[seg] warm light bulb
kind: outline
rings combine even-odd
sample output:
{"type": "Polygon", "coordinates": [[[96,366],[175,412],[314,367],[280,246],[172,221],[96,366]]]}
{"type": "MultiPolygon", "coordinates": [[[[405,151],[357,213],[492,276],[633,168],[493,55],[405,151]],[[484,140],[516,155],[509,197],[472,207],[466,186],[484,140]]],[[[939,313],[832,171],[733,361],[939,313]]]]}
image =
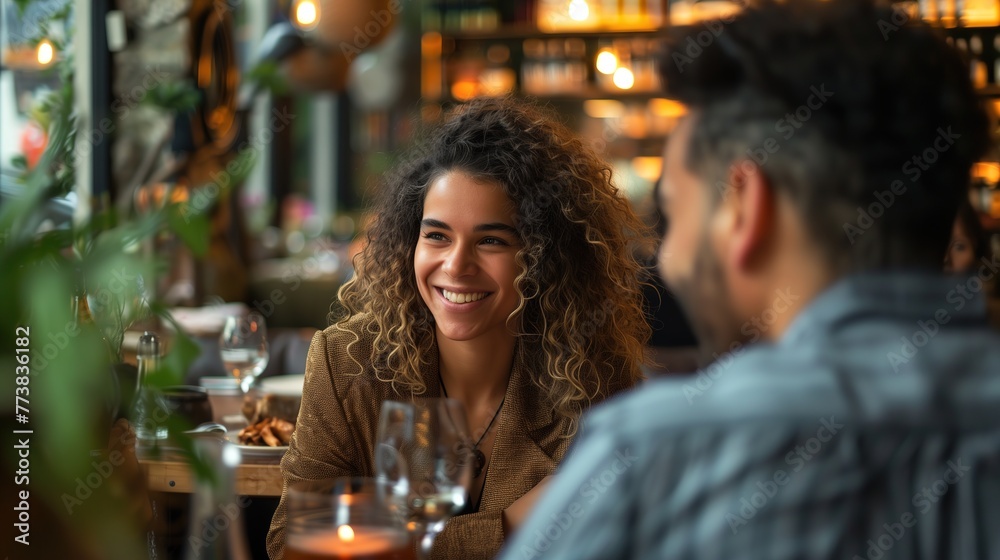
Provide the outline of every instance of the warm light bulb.
{"type": "Polygon", "coordinates": [[[614,72],[613,78],[613,82],[619,89],[629,89],[633,87],[634,83],[634,76],[631,70],[622,66],[614,72]]]}
{"type": "Polygon", "coordinates": [[[47,40],[43,40],[37,47],[37,59],[40,65],[48,65],[53,61],[55,52],[52,43],[47,40]]]}
{"type": "Polygon", "coordinates": [[[614,73],[618,66],[618,60],[616,55],[609,49],[606,49],[599,52],[596,61],[596,69],[603,74],[610,74],[614,73]]]}
{"type": "Polygon", "coordinates": [[[589,16],[589,6],[585,0],[572,0],[569,5],[568,10],[570,18],[576,21],[585,21],[589,16]]]}
{"type": "Polygon", "coordinates": [[[649,110],[655,115],[660,117],[677,118],[686,114],[687,108],[681,103],[674,100],[662,98],[654,98],[649,101],[649,110]]]}
{"type": "Polygon", "coordinates": [[[295,18],[297,25],[303,28],[309,28],[315,26],[319,18],[319,9],[315,0],[300,0],[295,7],[295,18]]]}
{"type": "Polygon", "coordinates": [[[978,162],[973,165],[972,174],[973,177],[982,179],[988,183],[993,184],[1000,183],[1000,167],[996,163],[988,162],[978,162]]]}
{"type": "Polygon", "coordinates": [[[345,542],[349,542],[353,541],[355,537],[355,533],[350,525],[345,525],[340,526],[337,530],[338,537],[345,542]]]}
{"type": "Polygon", "coordinates": [[[583,106],[584,111],[587,116],[594,118],[601,118],[605,119],[620,118],[625,112],[625,107],[623,103],[616,100],[593,99],[584,101],[583,106]]]}
{"type": "Polygon", "coordinates": [[[452,96],[459,101],[467,101],[475,97],[478,93],[479,88],[476,82],[469,80],[461,80],[454,83],[451,88],[452,96]]]}
{"type": "Polygon", "coordinates": [[[635,174],[651,183],[658,180],[662,171],[662,157],[634,157],[631,162],[635,174]]]}

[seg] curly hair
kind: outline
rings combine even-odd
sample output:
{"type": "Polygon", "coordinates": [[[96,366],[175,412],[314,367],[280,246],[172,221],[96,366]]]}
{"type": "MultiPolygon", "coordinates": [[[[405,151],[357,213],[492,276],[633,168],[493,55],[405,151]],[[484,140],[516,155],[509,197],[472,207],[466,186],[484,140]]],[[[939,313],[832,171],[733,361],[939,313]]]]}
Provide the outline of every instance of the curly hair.
{"type": "Polygon", "coordinates": [[[697,115],[688,152],[688,166],[714,187],[709,190],[717,195],[731,164],[753,158],[775,189],[790,199],[798,208],[811,237],[835,271],[846,273],[888,268],[940,268],[959,200],[964,196],[971,164],[985,152],[989,142],[988,119],[968,77],[968,68],[958,51],[948,46],[941,32],[895,8],[868,0],[835,0],[827,2],[762,0],[734,18],[676,30],[659,65],[668,95],[688,105],[697,115]]]}
{"type": "Polygon", "coordinates": [[[536,385],[558,415],[570,420],[570,436],[575,432],[579,416],[592,402],[641,379],[642,349],[651,332],[643,317],[641,286],[645,273],[635,253],[652,242],[649,232],[611,182],[612,169],[573,133],[521,99],[485,98],[458,107],[406,161],[384,179],[374,205],[374,218],[367,234],[367,244],[355,260],[356,276],[338,291],[344,314],[337,323],[338,327],[363,314],[369,319],[366,328],[375,336],[371,358],[380,378],[419,394],[427,391],[419,370],[429,362],[435,335],[433,318],[418,292],[414,272],[414,257],[426,193],[433,180],[453,170],[499,185],[515,207],[515,226],[522,244],[515,258],[520,270],[514,282],[520,301],[507,324],[517,325],[517,357],[542,356],[544,368],[528,368],[536,385]]]}

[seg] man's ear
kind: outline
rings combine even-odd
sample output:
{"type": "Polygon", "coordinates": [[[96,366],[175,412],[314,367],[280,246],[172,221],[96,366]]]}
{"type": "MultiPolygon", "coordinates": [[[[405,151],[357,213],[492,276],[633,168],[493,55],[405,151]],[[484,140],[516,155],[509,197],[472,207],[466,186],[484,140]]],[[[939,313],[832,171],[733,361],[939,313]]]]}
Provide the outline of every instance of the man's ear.
{"type": "Polygon", "coordinates": [[[743,269],[751,268],[766,249],[774,226],[776,199],[772,188],[767,178],[757,164],[749,159],[733,162],[729,169],[729,188],[722,203],[729,218],[728,229],[727,256],[733,266],[743,269]]]}

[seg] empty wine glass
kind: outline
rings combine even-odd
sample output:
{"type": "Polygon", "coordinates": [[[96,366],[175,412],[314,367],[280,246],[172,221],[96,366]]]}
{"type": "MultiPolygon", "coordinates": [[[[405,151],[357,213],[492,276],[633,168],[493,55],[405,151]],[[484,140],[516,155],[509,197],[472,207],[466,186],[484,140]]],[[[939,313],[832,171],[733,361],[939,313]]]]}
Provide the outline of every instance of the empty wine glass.
{"type": "Polygon", "coordinates": [[[231,375],[238,379],[243,393],[247,394],[257,378],[263,371],[267,364],[269,356],[265,321],[262,315],[252,311],[245,316],[227,316],[220,339],[220,355],[227,374],[231,375]]]}
{"type": "Polygon", "coordinates": [[[469,433],[464,407],[456,399],[421,399],[413,403],[386,401],[382,405],[375,452],[376,466],[376,479],[386,497],[390,511],[407,520],[407,526],[418,539],[418,549],[422,557],[428,557],[435,538],[443,529],[448,519],[463,509],[467,503],[472,476],[472,457],[469,433]]]}

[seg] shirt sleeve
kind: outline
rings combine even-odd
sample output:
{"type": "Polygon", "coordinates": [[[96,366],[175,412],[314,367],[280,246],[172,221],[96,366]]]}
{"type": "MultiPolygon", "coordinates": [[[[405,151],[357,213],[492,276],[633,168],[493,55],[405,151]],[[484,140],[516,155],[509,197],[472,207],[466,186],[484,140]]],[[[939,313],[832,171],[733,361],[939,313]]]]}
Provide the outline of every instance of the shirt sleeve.
{"type": "Polygon", "coordinates": [[[583,560],[628,557],[628,543],[622,528],[632,517],[633,501],[625,498],[631,493],[639,458],[637,448],[608,428],[591,424],[581,433],[551,484],[528,519],[503,549],[502,560],[526,560],[538,558],[583,560]]]}
{"type": "Polygon", "coordinates": [[[448,521],[444,530],[435,540],[431,556],[435,560],[488,560],[496,557],[504,541],[501,514],[501,510],[475,513],[454,517],[448,521]]]}
{"type": "Polygon", "coordinates": [[[294,432],[287,451],[281,461],[283,487],[281,499],[273,517],[266,540],[266,547],[270,560],[279,560],[283,557],[287,516],[287,494],[289,485],[302,480],[316,480],[348,476],[361,476],[357,447],[342,402],[333,381],[333,372],[328,356],[326,335],[321,331],[314,336],[307,357],[302,400],[294,432]]]}

